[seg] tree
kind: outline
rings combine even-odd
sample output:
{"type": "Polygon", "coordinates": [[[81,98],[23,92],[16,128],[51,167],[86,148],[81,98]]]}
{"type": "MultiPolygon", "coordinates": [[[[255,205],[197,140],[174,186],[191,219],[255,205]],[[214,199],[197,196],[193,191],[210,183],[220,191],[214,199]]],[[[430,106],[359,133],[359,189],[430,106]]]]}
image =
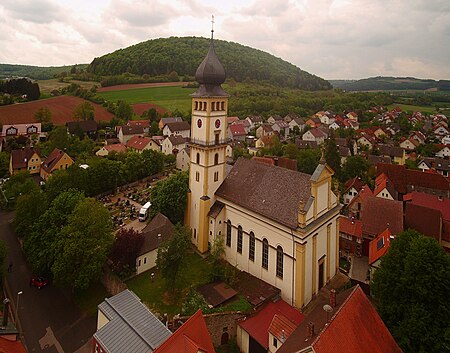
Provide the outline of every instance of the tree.
{"type": "Polygon", "coordinates": [[[143,234],[132,229],[121,228],[116,237],[110,253],[110,258],[112,262],[112,270],[126,277],[135,271],[136,265],[136,259],[144,241],[144,236],[143,234]]]}
{"type": "Polygon", "coordinates": [[[348,180],[357,176],[361,177],[361,179],[367,182],[367,172],[369,168],[369,164],[366,159],[358,155],[348,157],[342,169],[342,181],[348,180]]]}
{"type": "Polygon", "coordinates": [[[52,118],[52,113],[48,107],[46,106],[44,106],[40,108],[35,112],[34,116],[37,121],[44,124],[49,123],[51,122],[52,118]]]}
{"type": "Polygon", "coordinates": [[[189,175],[185,172],[178,172],[178,173],[162,181],[158,182],[156,186],[152,188],[151,194],[152,206],[152,212],[156,213],[160,212],[168,217],[173,224],[183,221],[187,198],[187,194],[189,187],[189,175]]]}
{"type": "Polygon", "coordinates": [[[9,166],[10,158],[9,153],[5,152],[0,152],[0,178],[3,178],[8,176],[9,174],[9,166]]]}
{"type": "Polygon", "coordinates": [[[8,201],[10,206],[13,206],[19,196],[24,195],[35,193],[40,191],[39,186],[32,180],[28,171],[22,171],[18,173],[11,176],[9,180],[5,183],[3,187],[4,191],[4,195],[8,201]]]}
{"type": "Polygon", "coordinates": [[[308,149],[310,148],[303,150],[299,151],[297,159],[298,163],[297,162],[297,167],[298,171],[309,174],[313,174],[318,165],[320,160],[321,152],[319,149],[308,149]]]}
{"type": "Polygon", "coordinates": [[[115,114],[117,118],[127,121],[131,119],[133,115],[133,111],[131,105],[126,102],[122,100],[120,100],[117,102],[117,106],[115,114]]]}
{"type": "Polygon", "coordinates": [[[15,210],[14,223],[15,233],[21,237],[24,237],[31,233],[35,224],[37,223],[40,217],[44,214],[47,209],[47,200],[45,192],[35,190],[37,191],[30,194],[20,196],[17,200],[15,210]]]}
{"type": "Polygon", "coordinates": [[[60,286],[69,287],[73,289],[84,289],[94,282],[100,279],[102,269],[106,261],[114,239],[112,231],[112,224],[109,212],[102,204],[92,198],[86,198],[77,204],[73,212],[69,217],[69,222],[61,231],[61,235],[55,246],[55,260],[51,268],[54,278],[55,283],[60,286]]]}
{"type": "Polygon", "coordinates": [[[334,172],[338,175],[340,174],[341,167],[340,160],[341,162],[339,151],[334,137],[332,137],[326,141],[325,146],[325,158],[328,165],[332,168],[334,172]]]}
{"type": "Polygon", "coordinates": [[[88,102],[83,102],[78,105],[75,109],[73,113],[73,117],[78,121],[83,120],[87,121],[88,120],[94,120],[94,109],[93,105],[88,102]]]}
{"type": "Polygon", "coordinates": [[[375,272],[371,288],[376,299],[378,311],[398,343],[405,353],[436,352],[450,352],[450,303],[448,296],[450,289],[450,257],[435,240],[412,230],[408,230],[402,233],[392,242],[389,250],[381,261],[380,268],[375,272]]]}
{"type": "Polygon", "coordinates": [[[50,275],[53,264],[63,242],[64,238],[61,233],[62,229],[68,224],[70,216],[75,208],[84,198],[83,194],[75,190],[69,190],[60,194],[51,202],[50,206],[38,220],[33,227],[31,233],[25,234],[24,243],[24,250],[34,272],[39,274],[50,275]]]}
{"type": "Polygon", "coordinates": [[[3,280],[5,264],[7,256],[7,248],[5,242],[2,240],[0,240],[0,279],[3,283],[3,280]]]}
{"type": "Polygon", "coordinates": [[[180,268],[181,268],[186,257],[187,252],[190,246],[190,231],[188,227],[177,224],[174,229],[172,237],[166,242],[158,248],[156,264],[160,271],[163,278],[165,278],[167,287],[173,291],[175,288],[176,281],[180,268]]]}

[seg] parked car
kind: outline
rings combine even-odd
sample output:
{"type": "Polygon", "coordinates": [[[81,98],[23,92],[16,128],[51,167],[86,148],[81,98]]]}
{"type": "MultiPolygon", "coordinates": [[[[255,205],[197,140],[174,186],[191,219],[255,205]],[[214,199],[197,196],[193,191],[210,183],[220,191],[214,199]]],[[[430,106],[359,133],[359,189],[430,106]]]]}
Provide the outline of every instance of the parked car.
{"type": "Polygon", "coordinates": [[[49,282],[47,278],[40,276],[33,276],[30,281],[30,286],[33,286],[39,289],[40,289],[48,285],[49,282]]]}

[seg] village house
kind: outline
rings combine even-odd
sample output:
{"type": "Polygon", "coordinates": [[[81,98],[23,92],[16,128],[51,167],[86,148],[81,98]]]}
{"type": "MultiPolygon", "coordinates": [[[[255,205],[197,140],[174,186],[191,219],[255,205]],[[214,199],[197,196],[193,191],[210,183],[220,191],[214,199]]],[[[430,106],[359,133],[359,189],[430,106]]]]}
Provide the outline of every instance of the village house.
{"type": "Polygon", "coordinates": [[[272,136],[264,136],[256,140],[255,145],[256,148],[259,149],[266,148],[270,147],[273,143],[272,140],[272,136]]]}
{"type": "Polygon", "coordinates": [[[449,159],[450,157],[450,144],[448,145],[442,145],[438,147],[439,149],[436,153],[435,155],[436,157],[449,159]]]}
{"type": "Polygon", "coordinates": [[[306,125],[305,124],[305,120],[302,118],[293,118],[289,123],[289,127],[291,131],[294,131],[294,128],[297,127],[299,132],[300,132],[304,129],[306,125]]]}
{"type": "Polygon", "coordinates": [[[142,126],[144,133],[147,134],[149,133],[150,123],[150,121],[148,120],[129,120],[127,123],[128,126],[142,126]]]}
{"type": "Polygon", "coordinates": [[[161,149],[162,153],[166,154],[167,155],[171,154],[175,154],[179,151],[187,147],[187,139],[185,138],[181,135],[172,135],[165,138],[162,143],[162,147],[161,149]]]}
{"type": "Polygon", "coordinates": [[[190,149],[189,147],[185,147],[178,152],[176,156],[176,168],[183,171],[187,171],[189,170],[190,160],[190,149]]]}
{"type": "Polygon", "coordinates": [[[204,253],[214,244],[217,237],[223,237],[225,248],[225,260],[240,270],[248,273],[280,289],[282,300],[300,309],[309,302],[328,281],[335,276],[339,263],[338,253],[339,249],[338,219],[340,207],[337,197],[332,190],[332,171],[323,160],[311,175],[239,157],[227,176],[226,171],[226,146],[228,95],[220,86],[225,80],[225,73],[212,45],[207,55],[197,70],[196,79],[200,84],[199,89],[193,95],[191,159],[190,163],[189,190],[185,222],[191,229],[191,239],[199,252],[204,253]]]}
{"type": "Polygon", "coordinates": [[[127,143],[127,149],[134,152],[141,153],[145,150],[149,150],[153,148],[151,148],[152,142],[151,138],[147,137],[137,136],[133,136],[127,143]]]}
{"type": "Polygon", "coordinates": [[[358,117],[357,113],[356,113],[352,111],[352,112],[347,113],[346,116],[349,119],[354,121],[358,121],[358,117]]]}
{"type": "Polygon", "coordinates": [[[288,123],[284,121],[277,121],[272,125],[272,129],[280,134],[280,138],[281,137],[285,139],[289,136],[290,127],[289,129],[289,123],[288,123]]]}
{"type": "Polygon", "coordinates": [[[311,353],[334,353],[339,352],[354,353],[403,353],[397,344],[375,309],[359,285],[336,294],[334,290],[329,291],[329,298],[321,298],[311,310],[306,317],[278,349],[276,353],[290,353],[294,352],[311,353]],[[329,314],[324,311],[324,305],[328,305],[333,310],[329,314]]]}
{"type": "Polygon", "coordinates": [[[11,136],[16,136],[23,135],[27,136],[35,134],[40,134],[41,132],[41,123],[30,123],[26,124],[6,124],[2,126],[2,132],[0,136],[6,137],[11,136]]]}
{"type": "Polygon", "coordinates": [[[318,143],[316,144],[322,144],[328,136],[327,135],[323,130],[316,128],[311,128],[313,129],[309,130],[302,135],[302,139],[306,141],[314,141],[318,143]]]}
{"type": "Polygon", "coordinates": [[[441,158],[425,158],[418,162],[418,167],[422,172],[429,171],[431,172],[434,171],[444,176],[444,177],[448,177],[450,174],[450,160],[441,158]]]}
{"type": "Polygon", "coordinates": [[[11,176],[19,172],[27,170],[31,174],[38,174],[40,171],[41,162],[42,162],[40,154],[37,150],[32,147],[26,147],[19,149],[11,151],[10,157],[9,170],[11,176]]]}
{"type": "Polygon", "coordinates": [[[66,152],[55,148],[46,159],[42,162],[40,170],[40,176],[45,182],[52,174],[52,173],[58,170],[65,170],[75,162],[72,159],[66,152]]]}
{"type": "Polygon", "coordinates": [[[355,177],[352,179],[348,180],[345,184],[345,190],[343,194],[343,199],[344,205],[346,205],[350,203],[353,199],[361,190],[363,186],[363,184],[360,178],[359,177],[355,177]]]}
{"type": "Polygon", "coordinates": [[[362,231],[363,226],[361,221],[353,218],[354,217],[346,217],[344,216],[339,219],[339,234],[340,238],[339,243],[339,247],[341,255],[345,255],[347,256],[352,255],[361,256],[362,252],[362,244],[363,240],[362,231]]]}
{"type": "Polygon", "coordinates": [[[276,115],[272,115],[267,119],[267,123],[271,125],[275,124],[278,121],[284,121],[282,117],[280,115],[274,114],[276,115]]]}
{"type": "Polygon", "coordinates": [[[388,228],[382,232],[374,239],[370,242],[369,247],[369,259],[370,281],[372,282],[374,273],[380,266],[382,256],[386,253],[390,246],[390,244],[394,237],[388,228]]]}
{"type": "Polygon", "coordinates": [[[179,135],[185,138],[190,138],[190,127],[189,123],[185,121],[180,121],[182,122],[176,122],[166,123],[162,131],[163,131],[163,135],[166,136],[179,135]]]}
{"type": "Polygon", "coordinates": [[[136,259],[136,274],[138,275],[155,267],[156,263],[157,252],[160,245],[169,240],[172,235],[174,227],[168,218],[159,212],[145,227],[141,232],[143,234],[144,240],[142,245],[138,252],[138,255],[136,259]]]}
{"type": "Polygon", "coordinates": [[[404,148],[385,145],[381,145],[380,147],[379,145],[379,151],[382,156],[389,157],[392,159],[395,164],[404,165],[406,160],[406,156],[404,148]]]}
{"type": "Polygon", "coordinates": [[[69,134],[74,135],[86,135],[90,137],[91,138],[95,139],[97,133],[98,127],[98,125],[96,121],[92,120],[83,120],[81,121],[75,121],[67,122],[67,129],[69,134]]]}
{"type": "MultiPolygon", "coordinates": [[[[359,191],[355,197],[355,194],[347,206],[348,214],[354,217],[360,221],[361,217],[363,211],[363,207],[364,201],[368,198],[373,196],[372,189],[371,191],[370,187],[366,184],[362,186],[360,191],[359,191]]],[[[351,189],[350,187],[349,192],[351,189]]]]}
{"type": "Polygon", "coordinates": [[[120,153],[126,153],[127,149],[128,148],[124,145],[120,143],[116,143],[118,144],[113,144],[104,146],[96,152],[96,155],[102,157],[109,155],[109,153],[113,152],[120,153]]]}
{"type": "Polygon", "coordinates": [[[367,160],[368,162],[371,166],[375,166],[381,163],[387,164],[391,164],[391,158],[388,156],[382,156],[370,154],[367,156],[367,160]]]}
{"type": "Polygon", "coordinates": [[[227,117],[227,122],[228,126],[240,120],[239,117],[235,116],[231,117],[227,117]]]}
{"type": "Polygon", "coordinates": [[[162,130],[167,123],[181,122],[184,120],[180,117],[164,117],[162,118],[161,118],[158,124],[159,129],[162,130]]]}
{"type": "Polygon", "coordinates": [[[241,352],[245,353],[262,352],[274,353],[281,345],[293,332],[304,319],[304,315],[281,299],[279,299],[265,304],[254,314],[238,322],[236,342],[241,352]]]}
{"type": "Polygon", "coordinates": [[[235,141],[233,140],[241,141],[245,141],[246,136],[247,134],[243,125],[239,124],[232,124],[228,126],[227,134],[227,138],[230,140],[235,141]]]}
{"type": "Polygon", "coordinates": [[[398,194],[393,184],[383,172],[376,177],[375,183],[375,187],[373,193],[374,197],[379,197],[391,200],[398,200],[398,194]]]}
{"type": "Polygon", "coordinates": [[[140,125],[135,125],[131,126],[126,125],[118,127],[118,131],[117,136],[119,140],[122,144],[126,145],[127,143],[132,137],[137,136],[142,136],[144,135],[144,131],[142,126],[140,125]]]}
{"type": "Polygon", "coordinates": [[[399,147],[404,149],[408,151],[412,151],[416,149],[420,144],[421,143],[417,140],[413,138],[409,138],[405,139],[399,143],[399,147]]]}
{"type": "Polygon", "coordinates": [[[275,133],[271,125],[265,124],[261,124],[256,130],[256,137],[259,138],[263,137],[264,136],[271,136],[275,133]]]}
{"type": "Polygon", "coordinates": [[[247,134],[251,131],[250,124],[246,119],[243,120],[238,120],[233,123],[233,125],[242,125],[246,134],[247,134]]]}
{"type": "Polygon", "coordinates": [[[258,128],[263,122],[262,117],[260,116],[250,116],[245,119],[246,120],[249,122],[250,128],[251,130],[254,129],[258,128]]]}

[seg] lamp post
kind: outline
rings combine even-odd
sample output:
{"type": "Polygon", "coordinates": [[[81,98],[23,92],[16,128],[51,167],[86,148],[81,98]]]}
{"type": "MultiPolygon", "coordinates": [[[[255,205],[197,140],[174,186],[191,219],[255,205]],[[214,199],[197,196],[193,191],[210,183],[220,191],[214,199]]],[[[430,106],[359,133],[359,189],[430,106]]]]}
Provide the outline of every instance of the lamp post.
{"type": "Polygon", "coordinates": [[[19,303],[20,295],[23,294],[23,291],[19,291],[18,293],[17,291],[17,296],[15,312],[15,317],[16,323],[17,325],[18,317],[18,313],[19,303]]]}

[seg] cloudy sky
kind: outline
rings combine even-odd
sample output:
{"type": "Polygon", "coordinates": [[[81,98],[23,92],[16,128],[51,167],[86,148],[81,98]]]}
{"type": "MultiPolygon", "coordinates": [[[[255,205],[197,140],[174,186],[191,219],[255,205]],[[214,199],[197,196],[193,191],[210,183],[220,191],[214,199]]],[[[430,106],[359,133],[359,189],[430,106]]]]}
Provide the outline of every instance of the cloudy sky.
{"type": "Polygon", "coordinates": [[[256,1],[236,0],[67,0],[0,0],[0,63],[9,63],[46,66],[56,66],[91,62],[93,58],[152,38],[175,36],[209,36],[211,25],[211,13],[215,16],[215,37],[236,42],[266,51],[290,62],[309,72],[328,79],[354,79],[380,75],[399,76],[412,76],[421,78],[450,79],[450,0],[262,0],[256,1]]]}

